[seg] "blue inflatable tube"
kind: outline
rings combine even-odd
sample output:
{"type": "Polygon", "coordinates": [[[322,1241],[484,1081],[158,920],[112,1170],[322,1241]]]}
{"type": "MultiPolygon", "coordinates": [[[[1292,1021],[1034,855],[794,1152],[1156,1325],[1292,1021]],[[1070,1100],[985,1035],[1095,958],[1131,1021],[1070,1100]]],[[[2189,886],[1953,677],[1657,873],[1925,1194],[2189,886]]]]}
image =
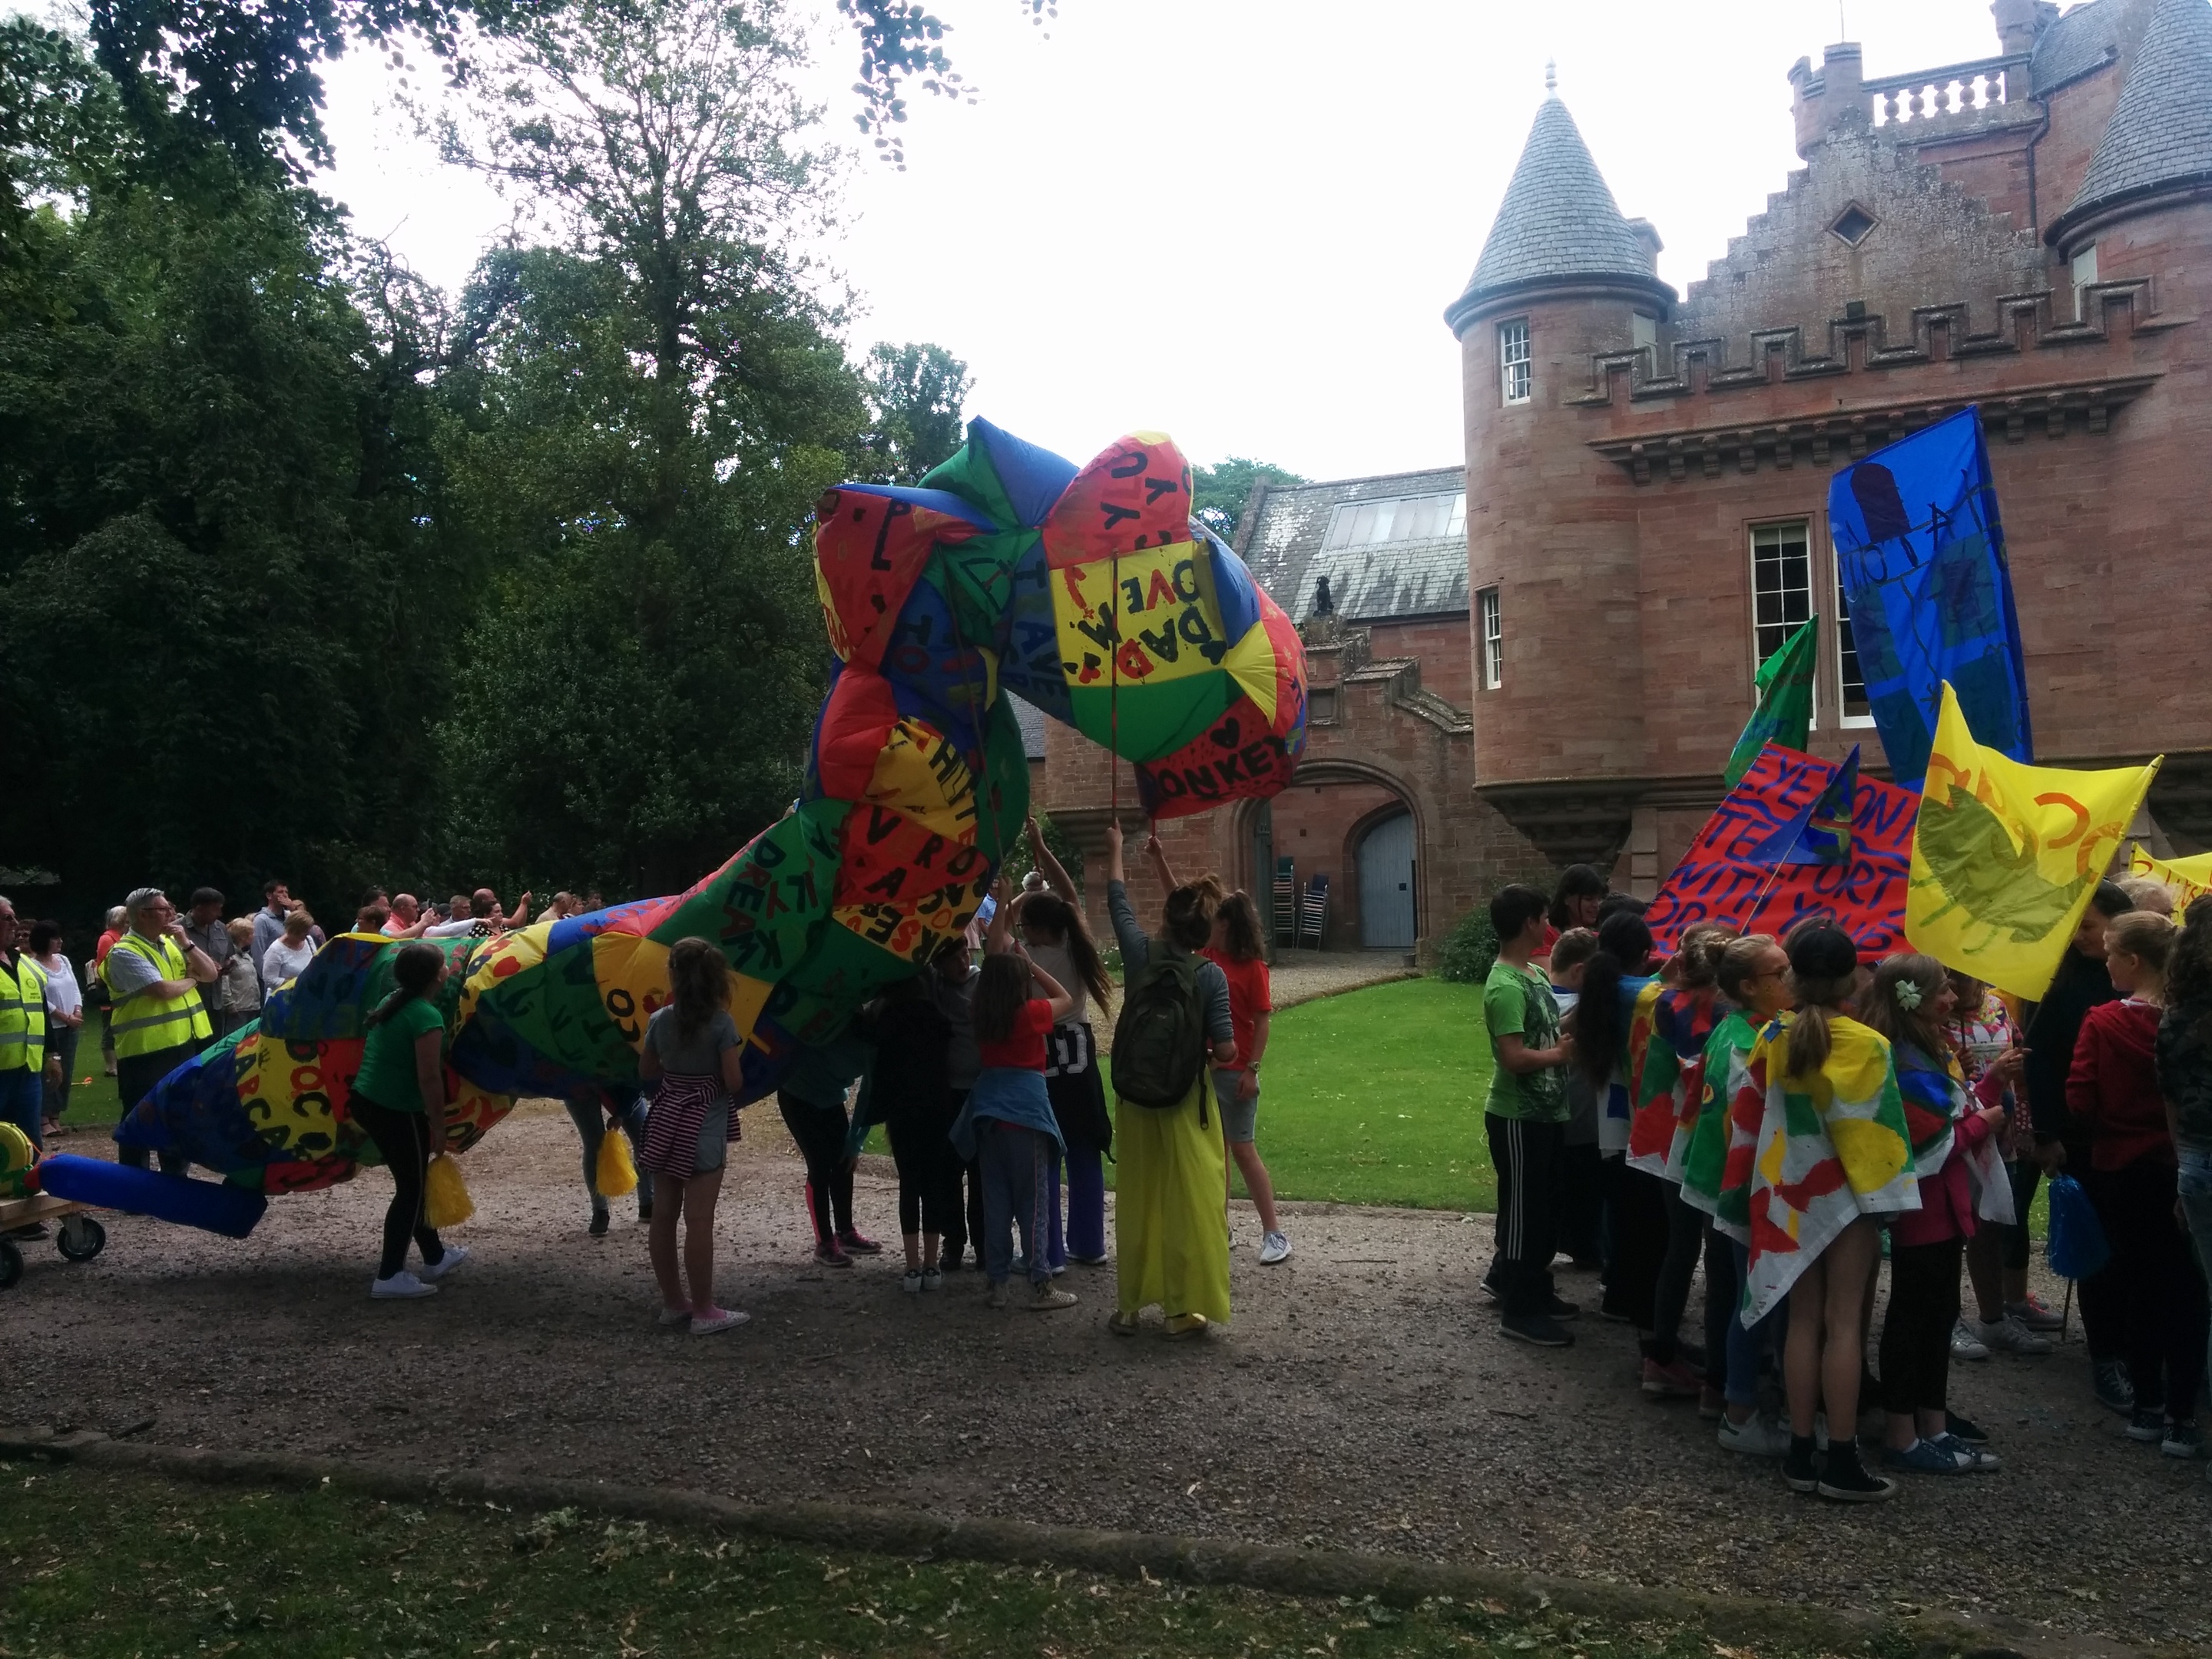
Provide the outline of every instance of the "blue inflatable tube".
{"type": "Polygon", "coordinates": [[[36,1166],[42,1192],[68,1201],[142,1214],[236,1238],[246,1237],[266,1210],[267,1200],[264,1194],[219,1182],[181,1178],[97,1159],[60,1154],[44,1159],[36,1166]]]}

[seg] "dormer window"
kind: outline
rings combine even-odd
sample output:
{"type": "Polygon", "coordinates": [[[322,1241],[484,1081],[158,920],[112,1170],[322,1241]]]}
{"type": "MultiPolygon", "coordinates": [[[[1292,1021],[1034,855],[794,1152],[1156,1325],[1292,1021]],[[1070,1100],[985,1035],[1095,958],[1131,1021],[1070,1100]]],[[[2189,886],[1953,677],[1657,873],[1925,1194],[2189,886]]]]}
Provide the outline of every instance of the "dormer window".
{"type": "Polygon", "coordinates": [[[1507,405],[1529,402],[1533,388],[1532,358],[1529,325],[1525,319],[1500,324],[1498,332],[1502,398],[1507,405]]]}

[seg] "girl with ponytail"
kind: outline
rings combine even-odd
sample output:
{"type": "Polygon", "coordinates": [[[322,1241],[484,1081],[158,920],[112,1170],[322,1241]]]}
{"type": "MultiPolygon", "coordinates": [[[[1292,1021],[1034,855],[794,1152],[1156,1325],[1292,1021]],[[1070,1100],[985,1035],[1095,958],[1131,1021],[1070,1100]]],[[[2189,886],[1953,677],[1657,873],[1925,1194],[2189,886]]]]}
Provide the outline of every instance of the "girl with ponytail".
{"type": "Polygon", "coordinates": [[[447,957],[439,945],[419,941],[403,946],[392,962],[396,987],[367,1018],[367,1042],[348,1103],[348,1115],[374,1140],[394,1180],[394,1194],[385,1217],[381,1257],[370,1294],[375,1299],[415,1299],[435,1293],[438,1281],[467,1257],[465,1246],[445,1247],[423,1216],[424,1196],[429,1160],[446,1143],[445,1018],[435,994],[450,973],[447,957]],[[417,1245],[423,1266],[419,1275],[404,1267],[410,1238],[417,1245]]]}

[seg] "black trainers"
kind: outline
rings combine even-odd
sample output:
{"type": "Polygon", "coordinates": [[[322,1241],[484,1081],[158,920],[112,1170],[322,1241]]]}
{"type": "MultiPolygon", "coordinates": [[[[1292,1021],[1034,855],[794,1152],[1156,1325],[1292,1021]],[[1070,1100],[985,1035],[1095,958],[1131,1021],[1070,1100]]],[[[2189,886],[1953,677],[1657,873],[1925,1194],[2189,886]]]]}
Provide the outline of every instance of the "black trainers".
{"type": "Polygon", "coordinates": [[[1893,1494],[1895,1487],[1893,1481],[1869,1474],[1862,1464],[1855,1438],[1832,1441],[1823,1458],[1817,1492],[1822,1498],[1837,1502],[1867,1503],[1883,1501],[1893,1494]]]}
{"type": "Polygon", "coordinates": [[[649,1223],[653,1217],[653,1205],[648,1201],[641,1201],[637,1207],[637,1219],[641,1224],[649,1223]]]}
{"type": "Polygon", "coordinates": [[[1792,1434],[1784,1463],[1784,1480],[1792,1492],[1809,1495],[1818,1490],[1820,1475],[1819,1450],[1815,1439],[1811,1436],[1799,1437],[1792,1434]]]}
{"type": "Polygon", "coordinates": [[[2132,1412],[2130,1423],[2124,1431],[2128,1438],[2142,1443],[2159,1443],[2164,1439],[2166,1429],[2166,1419],[2163,1407],[2137,1407],[2132,1412]]]}
{"type": "Polygon", "coordinates": [[[1559,1321],[1566,1321],[1578,1318],[1581,1311],[1580,1305],[1569,1302],[1555,1294],[1552,1297],[1547,1311],[1550,1317],[1559,1321]]]}
{"type": "Polygon", "coordinates": [[[1574,1338],[1557,1320],[1547,1315],[1509,1315],[1501,1319],[1500,1332],[1508,1339],[1540,1347],[1564,1348],[1572,1345],[1574,1338]]]}
{"type": "Polygon", "coordinates": [[[592,1213],[588,1231],[590,1236],[595,1237],[604,1237],[610,1229],[610,1212],[605,1209],[594,1209],[592,1213]]]}
{"type": "Polygon", "coordinates": [[[2121,1415],[2131,1415],[2136,1408],[2136,1393],[2125,1362],[2117,1359],[2094,1361],[2093,1387],[2094,1396],[2099,1404],[2121,1415]]]}
{"type": "Polygon", "coordinates": [[[1986,1432],[1969,1420],[1956,1413],[1948,1413],[1948,1433],[1966,1445],[1976,1448],[1986,1447],[1989,1443],[1989,1437],[1986,1432]]]}

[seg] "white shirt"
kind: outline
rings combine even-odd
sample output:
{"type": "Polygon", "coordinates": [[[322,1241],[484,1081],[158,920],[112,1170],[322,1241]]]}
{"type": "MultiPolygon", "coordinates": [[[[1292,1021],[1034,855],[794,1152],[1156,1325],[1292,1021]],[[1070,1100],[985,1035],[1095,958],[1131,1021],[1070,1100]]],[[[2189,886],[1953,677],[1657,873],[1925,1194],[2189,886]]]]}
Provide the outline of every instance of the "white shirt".
{"type": "Polygon", "coordinates": [[[56,954],[44,957],[33,956],[32,959],[39,964],[46,975],[46,1000],[47,1008],[56,1014],[67,1016],[80,1013],[82,1004],[82,990],[73,969],[64,957],[56,954]]]}
{"type": "Polygon", "coordinates": [[[315,955],[316,948],[312,940],[302,940],[296,949],[291,946],[287,938],[281,936],[270,945],[262,959],[261,971],[264,986],[272,991],[297,977],[315,955]]]}
{"type": "Polygon", "coordinates": [[[427,929],[421,937],[427,939],[447,939],[469,935],[482,924],[481,920],[471,916],[434,925],[427,929]]]}

